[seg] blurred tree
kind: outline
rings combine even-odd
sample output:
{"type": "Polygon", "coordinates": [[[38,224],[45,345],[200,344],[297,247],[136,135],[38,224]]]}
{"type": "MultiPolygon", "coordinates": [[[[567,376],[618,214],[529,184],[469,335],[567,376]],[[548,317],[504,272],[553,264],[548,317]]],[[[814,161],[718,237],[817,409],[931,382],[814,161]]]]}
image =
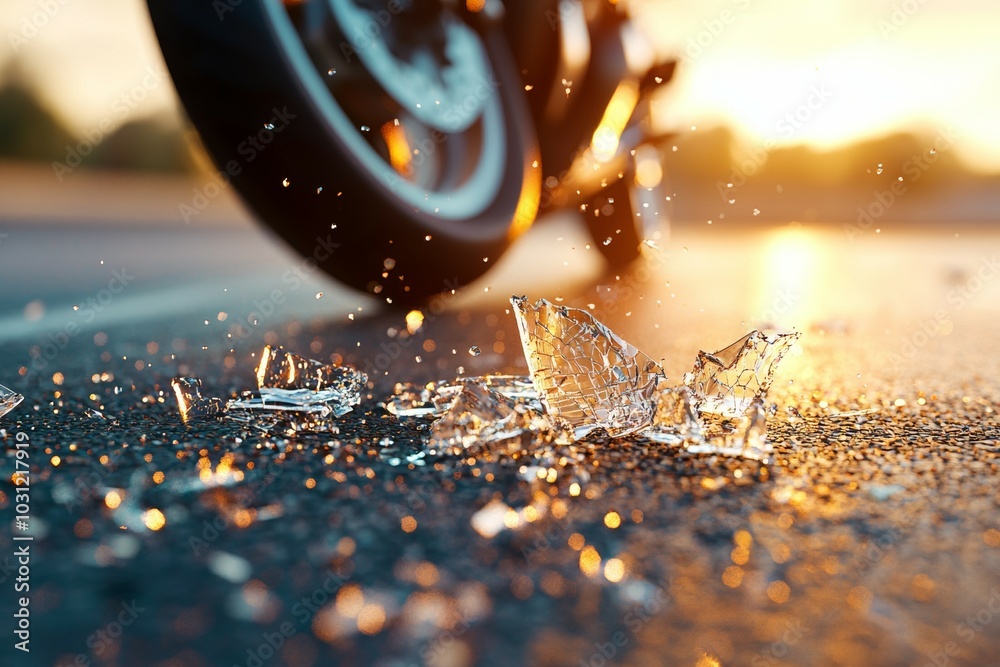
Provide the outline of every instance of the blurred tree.
{"type": "Polygon", "coordinates": [[[153,118],[139,120],[127,123],[105,138],[85,161],[85,165],[112,168],[157,171],[192,171],[195,165],[188,144],[179,128],[167,120],[153,118]]]}
{"type": "Polygon", "coordinates": [[[12,82],[0,90],[0,158],[44,161],[59,160],[64,158],[67,146],[74,142],[74,138],[58,121],[51,113],[40,104],[34,94],[15,77],[12,82]]]}

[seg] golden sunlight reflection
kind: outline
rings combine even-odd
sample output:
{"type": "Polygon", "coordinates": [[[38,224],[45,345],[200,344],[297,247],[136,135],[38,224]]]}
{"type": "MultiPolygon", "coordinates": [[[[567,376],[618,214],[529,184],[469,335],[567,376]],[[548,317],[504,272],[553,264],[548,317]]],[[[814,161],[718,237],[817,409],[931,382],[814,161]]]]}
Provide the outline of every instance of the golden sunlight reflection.
{"type": "Polygon", "coordinates": [[[639,100],[639,85],[633,81],[627,80],[619,84],[606,108],[599,125],[593,134],[591,148],[595,160],[600,163],[609,162],[617,152],[621,136],[639,100]]]}
{"type": "Polygon", "coordinates": [[[795,328],[802,330],[810,324],[809,318],[817,316],[820,299],[817,294],[817,276],[823,265],[823,250],[815,234],[799,224],[793,223],[773,232],[760,259],[758,296],[752,324],[767,328],[788,329],[795,328]]]}
{"type": "Polygon", "coordinates": [[[381,128],[381,134],[387,146],[391,166],[400,174],[406,178],[412,174],[411,155],[411,149],[404,129],[398,120],[385,123],[381,128]]]}
{"type": "Polygon", "coordinates": [[[731,0],[702,3],[670,3],[659,0],[634,0],[631,6],[661,53],[682,59],[667,103],[659,106],[657,120],[676,127],[726,125],[750,145],[771,141],[780,146],[804,144],[824,151],[902,131],[923,131],[951,127],[965,140],[956,145],[956,151],[970,168],[981,171],[1000,171],[1000,125],[994,122],[1000,91],[993,83],[1000,64],[1000,50],[995,49],[995,26],[1000,17],[1000,5],[969,0],[946,3],[912,3],[904,13],[896,0],[873,0],[864,4],[847,0],[792,4],[778,0],[731,0]]]}

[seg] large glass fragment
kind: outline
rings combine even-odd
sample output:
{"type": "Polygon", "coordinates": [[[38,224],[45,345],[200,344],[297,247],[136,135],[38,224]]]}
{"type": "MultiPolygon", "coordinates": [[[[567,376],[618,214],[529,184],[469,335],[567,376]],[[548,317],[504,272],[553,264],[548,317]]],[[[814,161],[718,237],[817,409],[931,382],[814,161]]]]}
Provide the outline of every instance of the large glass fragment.
{"type": "Polygon", "coordinates": [[[800,333],[777,334],[769,337],[755,330],[728,346],[714,353],[699,352],[692,373],[685,377],[685,382],[693,391],[699,402],[699,411],[733,417],[739,417],[746,413],[753,401],[764,396],[771,383],[777,365],[799,337],[800,333]]]}
{"type": "Polygon", "coordinates": [[[595,428],[603,428],[612,436],[625,436],[651,424],[656,409],[655,390],[664,373],[659,364],[619,337],[585,311],[552,304],[542,299],[532,305],[526,297],[511,297],[524,352],[534,385],[548,413],[569,422],[579,438],[595,428]]]}
{"type": "Polygon", "coordinates": [[[13,391],[2,385],[0,385],[0,417],[2,417],[12,410],[23,400],[23,396],[13,391]]]}

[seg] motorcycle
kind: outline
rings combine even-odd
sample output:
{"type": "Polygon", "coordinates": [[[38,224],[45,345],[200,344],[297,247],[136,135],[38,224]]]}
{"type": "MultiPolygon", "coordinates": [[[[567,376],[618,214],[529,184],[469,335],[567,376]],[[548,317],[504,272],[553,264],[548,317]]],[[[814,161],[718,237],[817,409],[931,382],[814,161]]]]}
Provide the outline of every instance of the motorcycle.
{"type": "Polygon", "coordinates": [[[675,62],[661,62],[628,16],[625,0],[147,0],[157,37],[183,105],[221,173],[263,221],[300,252],[341,282],[397,304],[414,304],[468,284],[491,267],[509,245],[548,209],[579,207],[598,248],[615,268],[622,267],[639,257],[641,244],[666,213],[667,199],[659,152],[667,137],[652,134],[648,120],[651,94],[673,76],[675,62]]]}

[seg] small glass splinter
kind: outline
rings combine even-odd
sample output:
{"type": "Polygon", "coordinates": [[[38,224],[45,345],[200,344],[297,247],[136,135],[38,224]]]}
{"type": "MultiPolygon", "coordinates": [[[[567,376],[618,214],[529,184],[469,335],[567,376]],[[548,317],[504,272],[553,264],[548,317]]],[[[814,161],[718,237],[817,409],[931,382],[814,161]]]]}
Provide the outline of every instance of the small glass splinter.
{"type": "Polygon", "coordinates": [[[638,431],[651,423],[656,409],[655,389],[665,374],[659,364],[619,337],[585,311],[554,305],[542,299],[531,305],[525,296],[511,298],[525,355],[533,382],[549,414],[565,419],[575,429],[577,438],[596,428],[604,428],[613,438],[638,431]]]}
{"type": "Polygon", "coordinates": [[[326,364],[268,346],[262,352],[257,370],[258,393],[246,392],[224,404],[218,398],[204,398],[201,393],[201,381],[194,378],[175,378],[172,382],[182,417],[186,423],[193,417],[207,417],[221,414],[269,433],[283,433],[289,435],[301,432],[339,432],[333,420],[352,410],[360,401],[361,392],[367,382],[367,375],[351,366],[326,364]]]}
{"type": "Polygon", "coordinates": [[[779,362],[799,337],[800,333],[779,334],[769,337],[756,330],[749,333],[732,344],[714,353],[699,352],[692,373],[685,377],[685,382],[692,390],[699,402],[699,411],[734,418],[743,416],[755,399],[762,398],[768,390],[779,362]]]}
{"type": "Polygon", "coordinates": [[[201,394],[202,382],[197,378],[173,378],[171,384],[178,402],[178,406],[182,419],[186,423],[195,418],[210,417],[218,414],[224,411],[224,406],[218,398],[206,398],[201,394]]]}
{"type": "Polygon", "coordinates": [[[344,412],[360,402],[360,395],[368,379],[366,374],[350,366],[327,364],[288,352],[279,347],[265,346],[256,371],[258,385],[262,398],[266,399],[269,395],[278,401],[293,402],[300,399],[309,403],[337,403],[348,408],[344,412]]]}

